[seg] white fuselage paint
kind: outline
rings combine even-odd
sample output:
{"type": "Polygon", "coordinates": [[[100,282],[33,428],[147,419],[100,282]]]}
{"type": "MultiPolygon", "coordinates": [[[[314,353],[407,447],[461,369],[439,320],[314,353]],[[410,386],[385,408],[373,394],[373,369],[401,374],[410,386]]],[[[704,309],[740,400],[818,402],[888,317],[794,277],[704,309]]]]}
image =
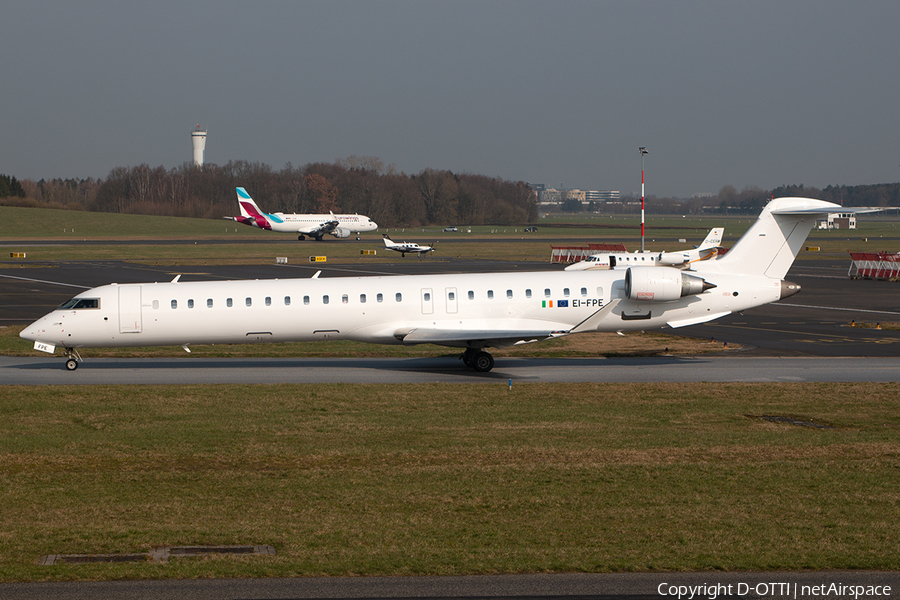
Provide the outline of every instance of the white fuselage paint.
{"type": "MultiPolygon", "coordinates": [[[[781,292],[781,280],[762,276],[695,272],[717,287],[703,293],[665,302],[634,302],[624,298],[624,271],[585,271],[392,276],[386,277],[353,277],[132,284],[109,284],[80,293],[76,298],[97,298],[97,308],[57,309],[25,328],[22,338],[65,348],[305,341],[328,339],[347,339],[383,344],[403,344],[397,332],[413,329],[483,331],[487,339],[494,330],[567,332],[613,300],[620,301],[591,331],[625,331],[694,324],[778,300],[781,292]]],[[[470,344],[456,340],[444,345],[464,347],[470,344]]]]}
{"type": "Polygon", "coordinates": [[[319,229],[322,224],[333,220],[338,221],[338,226],[346,229],[352,233],[357,233],[373,231],[377,229],[377,224],[365,215],[329,214],[293,214],[273,213],[273,216],[277,216],[281,222],[269,219],[271,230],[277,232],[306,233],[319,229]]]}

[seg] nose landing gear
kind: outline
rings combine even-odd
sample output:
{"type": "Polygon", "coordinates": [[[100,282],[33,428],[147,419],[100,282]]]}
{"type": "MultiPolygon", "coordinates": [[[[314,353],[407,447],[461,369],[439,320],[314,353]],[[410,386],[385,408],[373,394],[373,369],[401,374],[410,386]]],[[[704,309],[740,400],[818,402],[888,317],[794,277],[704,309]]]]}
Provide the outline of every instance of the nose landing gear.
{"type": "Polygon", "coordinates": [[[494,367],[494,360],[491,354],[485,351],[471,348],[465,350],[461,357],[465,365],[472,368],[478,372],[488,372],[494,367]]]}
{"type": "Polygon", "coordinates": [[[66,359],[65,366],[66,370],[71,371],[75,371],[77,368],[79,363],[82,359],[75,348],[65,348],[65,353],[66,359]]]}

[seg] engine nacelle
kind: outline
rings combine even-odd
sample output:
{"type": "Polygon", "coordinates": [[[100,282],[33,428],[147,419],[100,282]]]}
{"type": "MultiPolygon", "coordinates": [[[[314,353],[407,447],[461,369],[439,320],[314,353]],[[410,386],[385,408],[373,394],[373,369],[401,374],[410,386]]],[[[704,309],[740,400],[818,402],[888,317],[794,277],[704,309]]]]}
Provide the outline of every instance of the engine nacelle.
{"type": "Polygon", "coordinates": [[[333,230],[333,235],[338,238],[346,238],[351,235],[351,231],[347,228],[342,227],[338,227],[333,230]]]}
{"type": "Polygon", "coordinates": [[[682,297],[701,293],[716,286],[707,282],[700,277],[669,267],[629,267],[625,275],[625,288],[626,296],[629,300],[645,302],[660,302],[677,300],[682,297]]]}
{"type": "Polygon", "coordinates": [[[686,253],[672,252],[662,252],[658,259],[657,264],[668,265],[682,265],[689,262],[690,258],[686,253]]]}

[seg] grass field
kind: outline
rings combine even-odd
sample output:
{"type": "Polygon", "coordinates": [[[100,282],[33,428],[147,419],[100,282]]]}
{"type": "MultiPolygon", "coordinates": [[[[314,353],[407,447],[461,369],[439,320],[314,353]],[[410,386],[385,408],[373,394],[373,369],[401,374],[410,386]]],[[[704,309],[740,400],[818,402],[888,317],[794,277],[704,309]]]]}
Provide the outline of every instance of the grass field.
{"type": "Polygon", "coordinates": [[[479,386],[425,384],[421,385],[100,386],[0,387],[0,507],[0,581],[139,578],[496,573],[662,570],[900,569],[900,460],[898,384],[607,384],[479,386]],[[182,558],[170,562],[39,566],[41,555],[145,552],[156,545],[272,544],[277,556],[182,558]],[[787,416],[824,426],[819,429],[766,420],[762,416],[787,416]]]}

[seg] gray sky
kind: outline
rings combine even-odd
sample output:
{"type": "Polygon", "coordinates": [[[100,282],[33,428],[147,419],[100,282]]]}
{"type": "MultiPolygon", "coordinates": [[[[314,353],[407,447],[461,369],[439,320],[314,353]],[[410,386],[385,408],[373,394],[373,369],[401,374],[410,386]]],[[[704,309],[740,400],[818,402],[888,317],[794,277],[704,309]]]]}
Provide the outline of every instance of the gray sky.
{"type": "Polygon", "coordinates": [[[190,130],[198,123],[209,130],[205,160],[219,165],[235,159],[264,162],[276,169],[356,155],[374,156],[408,174],[432,167],[551,185],[640,192],[640,146],[646,146],[647,194],[683,196],[719,190],[723,185],[771,187],[789,183],[820,187],[900,181],[900,74],[900,3],[895,0],[710,2],[655,0],[608,2],[527,1],[117,2],[11,0],[0,8],[4,29],[0,37],[0,172],[22,179],[106,177],[112,167],[146,164],[171,168],[191,160],[190,130]]]}

